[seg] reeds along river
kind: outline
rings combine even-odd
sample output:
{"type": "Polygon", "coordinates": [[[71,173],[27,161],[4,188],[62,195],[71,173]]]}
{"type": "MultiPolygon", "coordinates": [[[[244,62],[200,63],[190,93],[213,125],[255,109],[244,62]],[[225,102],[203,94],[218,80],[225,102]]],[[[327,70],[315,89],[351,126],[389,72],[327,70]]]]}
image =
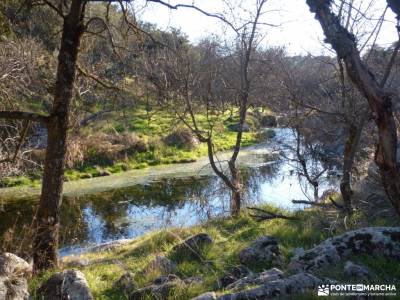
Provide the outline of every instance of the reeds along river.
{"type": "MultiPolygon", "coordinates": [[[[60,254],[65,255],[81,252],[93,245],[124,238],[133,238],[153,230],[171,227],[182,227],[197,224],[210,218],[229,213],[229,192],[219,178],[215,176],[205,158],[193,163],[163,166],[128,172],[116,175],[67,183],[61,211],[60,254]]],[[[307,194],[312,195],[312,190],[298,175],[296,162],[290,161],[290,145],[294,143],[292,130],[288,129],[276,129],[277,134],[274,139],[242,150],[239,160],[246,204],[251,205],[266,203],[289,209],[300,208],[291,203],[291,199],[305,199],[307,194]],[[284,153],[284,159],[279,156],[279,152],[284,153]]],[[[8,199],[0,198],[3,203],[0,215],[0,233],[2,248],[22,255],[29,253],[33,229],[32,224],[38,200],[38,190],[32,191],[30,196],[26,191],[20,195],[9,190],[4,195],[14,195],[8,199]]],[[[320,188],[320,195],[326,190],[337,187],[337,178],[324,176],[320,188]]],[[[309,164],[315,170],[322,167],[319,161],[310,159],[309,164]]],[[[219,157],[222,162],[229,154],[223,152],[219,157]]]]}

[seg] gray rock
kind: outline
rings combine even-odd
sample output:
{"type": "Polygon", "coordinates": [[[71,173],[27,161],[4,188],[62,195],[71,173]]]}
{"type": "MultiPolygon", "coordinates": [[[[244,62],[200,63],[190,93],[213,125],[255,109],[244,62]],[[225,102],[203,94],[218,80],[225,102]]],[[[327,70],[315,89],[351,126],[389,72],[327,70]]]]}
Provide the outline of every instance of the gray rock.
{"type": "Polygon", "coordinates": [[[226,288],[230,290],[239,290],[244,288],[249,285],[259,285],[263,284],[280,279],[284,278],[284,273],[280,270],[276,268],[271,269],[263,272],[257,275],[251,275],[243,278],[227,286],[226,288]]]}
{"type": "Polygon", "coordinates": [[[32,274],[32,267],[26,261],[19,257],[13,254],[9,253],[4,253],[0,255],[0,299],[9,300],[24,300],[29,299],[29,296],[27,278],[32,274]]]}
{"type": "Polygon", "coordinates": [[[38,295],[44,299],[76,300],[92,300],[93,297],[90,291],[85,277],[83,273],[79,271],[75,270],[65,270],[65,271],[58,273],[53,274],[38,290],[38,295]]]}
{"type": "Polygon", "coordinates": [[[132,293],[136,290],[136,284],[134,281],[134,274],[130,272],[127,272],[121,276],[113,285],[113,288],[121,291],[126,295],[128,295],[132,293]]]}
{"type": "Polygon", "coordinates": [[[168,282],[171,282],[180,280],[180,279],[177,275],[171,274],[167,275],[164,275],[157,278],[153,281],[153,284],[157,285],[161,285],[168,282]]]}
{"type": "Polygon", "coordinates": [[[290,252],[294,255],[292,256],[297,256],[301,255],[305,252],[304,248],[300,247],[296,247],[298,248],[295,248],[290,252]]]}
{"type": "Polygon", "coordinates": [[[234,267],[228,272],[223,275],[218,281],[218,287],[220,288],[224,288],[233,283],[245,277],[252,276],[253,274],[250,269],[243,265],[239,265],[234,267]]]}
{"type": "Polygon", "coordinates": [[[344,272],[346,276],[353,277],[359,279],[369,279],[373,277],[372,273],[370,272],[368,268],[362,265],[356,264],[351,261],[347,261],[344,268],[344,272]]]}
{"type": "Polygon", "coordinates": [[[172,290],[179,288],[184,288],[186,285],[180,278],[175,275],[169,275],[167,276],[162,276],[158,278],[150,285],[136,290],[129,294],[129,300],[142,300],[151,298],[160,299],[166,299],[170,294],[172,290]]]}
{"type": "Polygon", "coordinates": [[[198,284],[202,284],[204,281],[203,277],[199,276],[193,276],[195,277],[190,277],[183,280],[185,284],[189,285],[198,284]]]}
{"type": "Polygon", "coordinates": [[[172,261],[164,256],[157,255],[146,267],[145,269],[145,273],[156,272],[160,272],[160,273],[165,275],[169,274],[173,274],[177,272],[177,265],[172,261]]]}
{"type": "Polygon", "coordinates": [[[265,264],[267,263],[280,265],[282,261],[281,254],[278,245],[277,239],[271,236],[264,236],[254,241],[247,247],[242,250],[239,254],[239,259],[242,264],[248,266],[252,266],[260,264],[265,264]]]}
{"type": "Polygon", "coordinates": [[[173,256],[178,256],[179,258],[184,257],[198,259],[202,257],[202,253],[205,248],[213,243],[212,238],[208,234],[204,233],[200,233],[185,240],[184,242],[173,247],[172,252],[173,256]]]}
{"type": "Polygon", "coordinates": [[[203,294],[202,294],[196,297],[191,299],[192,300],[213,300],[217,299],[216,293],[214,292],[208,292],[203,294]]]}
{"type": "Polygon", "coordinates": [[[289,269],[296,272],[317,270],[336,263],[352,255],[364,254],[375,255],[382,255],[389,258],[400,259],[400,227],[369,227],[347,232],[341,235],[327,239],[315,247],[298,256],[293,257],[289,265],[289,269]]]}
{"type": "Polygon", "coordinates": [[[288,299],[295,299],[293,295],[304,292],[308,290],[315,289],[320,285],[324,283],[324,281],[316,277],[311,274],[305,273],[299,273],[286,278],[284,278],[268,282],[258,286],[257,287],[244,290],[235,293],[227,294],[217,298],[219,300],[251,300],[268,299],[282,296],[285,297],[291,297],[288,299]]]}
{"type": "Polygon", "coordinates": [[[3,276],[7,276],[12,274],[24,276],[30,276],[32,272],[32,266],[27,262],[23,259],[11,253],[4,253],[0,255],[0,275],[3,276]]]}

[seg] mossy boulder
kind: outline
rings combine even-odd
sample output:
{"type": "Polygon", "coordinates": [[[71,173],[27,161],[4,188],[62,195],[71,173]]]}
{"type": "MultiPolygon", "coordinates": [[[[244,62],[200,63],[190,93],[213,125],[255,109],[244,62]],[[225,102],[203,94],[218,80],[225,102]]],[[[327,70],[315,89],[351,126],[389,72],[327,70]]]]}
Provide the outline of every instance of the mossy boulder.
{"type": "Polygon", "coordinates": [[[171,252],[171,256],[177,260],[192,259],[202,259],[204,250],[213,243],[213,239],[206,233],[200,233],[191,237],[190,237],[180,244],[174,246],[171,252]]]}
{"type": "Polygon", "coordinates": [[[327,239],[315,247],[299,255],[293,257],[290,263],[290,269],[295,272],[304,271],[311,271],[318,270],[337,263],[353,255],[359,255],[364,254],[368,255],[381,256],[398,260],[400,259],[400,227],[369,227],[347,232],[341,235],[327,239]]]}

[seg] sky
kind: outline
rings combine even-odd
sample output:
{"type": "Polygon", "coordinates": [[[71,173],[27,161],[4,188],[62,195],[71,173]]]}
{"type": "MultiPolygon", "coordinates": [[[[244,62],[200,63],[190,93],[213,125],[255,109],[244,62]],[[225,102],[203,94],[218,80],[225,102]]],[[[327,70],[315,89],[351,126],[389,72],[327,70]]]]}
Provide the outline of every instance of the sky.
{"type": "MultiPolygon", "coordinates": [[[[313,15],[309,10],[305,0],[268,0],[265,9],[267,11],[263,17],[262,22],[273,24],[278,26],[274,27],[265,25],[259,27],[263,37],[263,46],[285,46],[288,52],[293,55],[310,53],[314,55],[329,54],[329,50],[323,43],[323,34],[318,22],[314,19],[313,15]]],[[[157,24],[160,29],[167,29],[170,27],[178,28],[187,34],[190,40],[195,43],[203,38],[213,34],[222,37],[231,36],[232,32],[218,20],[214,18],[208,17],[192,9],[184,8],[180,8],[177,10],[171,10],[162,5],[154,3],[147,3],[146,5],[138,6],[137,13],[140,19],[157,24]]],[[[397,40],[397,34],[395,28],[395,19],[393,13],[388,9],[377,43],[382,45],[387,46],[397,40]]],[[[180,3],[189,4],[194,4],[205,11],[214,13],[227,11],[223,0],[164,0],[172,4],[176,4],[180,3]]],[[[253,8],[256,0],[242,0],[245,4],[242,8],[236,7],[233,8],[233,14],[237,17],[241,16],[245,19],[246,11],[253,8]]],[[[386,6],[386,0],[372,0],[374,5],[371,11],[372,16],[379,17],[386,6]]],[[[225,0],[233,5],[238,0],[225,0]]],[[[369,26],[372,28],[376,25],[376,21],[369,26]]]]}

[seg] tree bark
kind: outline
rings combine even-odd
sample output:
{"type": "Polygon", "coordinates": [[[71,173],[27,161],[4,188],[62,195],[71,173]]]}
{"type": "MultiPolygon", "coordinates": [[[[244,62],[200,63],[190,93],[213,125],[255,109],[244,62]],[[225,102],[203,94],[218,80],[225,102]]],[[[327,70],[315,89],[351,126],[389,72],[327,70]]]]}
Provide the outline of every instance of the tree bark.
{"type": "Polygon", "coordinates": [[[356,151],[358,147],[363,127],[363,124],[359,124],[358,126],[354,124],[350,124],[348,129],[348,133],[346,141],[345,146],[343,157],[343,169],[342,167],[343,174],[340,185],[340,189],[342,196],[344,205],[344,209],[347,215],[351,215],[353,212],[352,198],[353,192],[351,186],[351,174],[354,162],[356,151]]]}
{"type": "Polygon", "coordinates": [[[70,12],[64,19],[61,43],[58,59],[58,66],[52,112],[47,123],[48,134],[46,154],[43,178],[42,183],[42,191],[36,221],[36,235],[34,241],[33,249],[34,271],[37,272],[57,266],[58,260],[58,239],[60,220],[60,208],[62,199],[63,181],[68,128],[69,122],[70,105],[72,97],[75,74],[80,42],[81,37],[84,31],[83,19],[84,11],[84,0],[73,0],[71,4],[70,12]]]}
{"type": "Polygon", "coordinates": [[[230,207],[231,215],[236,216],[240,214],[241,208],[241,203],[242,199],[241,198],[241,182],[239,177],[239,173],[236,167],[235,163],[233,163],[229,162],[229,167],[232,178],[232,182],[233,186],[231,196],[231,200],[230,207]]]}
{"type": "Polygon", "coordinates": [[[383,90],[365,64],[362,62],[360,54],[357,48],[355,37],[344,28],[337,17],[331,10],[331,1],[311,0],[307,0],[307,3],[321,25],[328,43],[332,45],[339,58],[345,62],[347,74],[353,83],[359,90],[367,100],[371,109],[376,124],[378,128],[378,144],[375,155],[375,161],[379,168],[381,179],[387,195],[398,215],[400,215],[400,178],[396,160],[397,144],[397,132],[393,114],[391,96],[383,90]]]}

